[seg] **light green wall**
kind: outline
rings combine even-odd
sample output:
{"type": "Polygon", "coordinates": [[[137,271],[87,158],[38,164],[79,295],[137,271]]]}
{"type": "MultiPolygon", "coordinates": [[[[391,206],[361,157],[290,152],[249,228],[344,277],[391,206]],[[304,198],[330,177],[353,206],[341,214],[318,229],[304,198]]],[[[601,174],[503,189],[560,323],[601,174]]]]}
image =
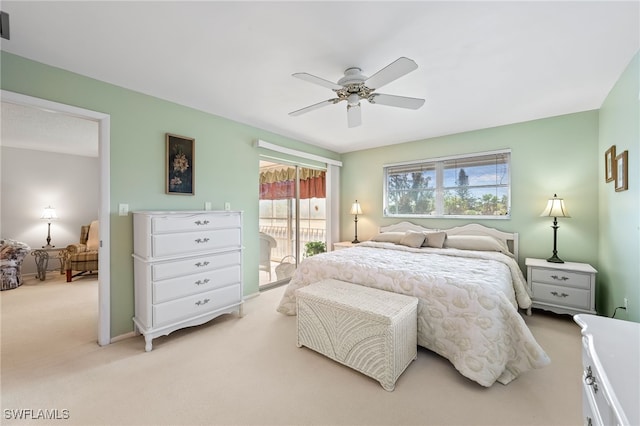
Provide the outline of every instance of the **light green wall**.
{"type": "MultiPolygon", "coordinates": [[[[520,265],[524,268],[524,258],[529,257],[547,258],[552,254],[553,242],[552,219],[539,217],[548,199],[556,193],[564,199],[572,218],[559,219],[558,242],[558,254],[565,261],[587,262],[598,268],[598,182],[600,167],[598,147],[598,111],[585,112],[424,140],[343,154],[343,166],[341,197],[342,205],[350,205],[355,198],[361,203],[364,213],[358,221],[358,238],[363,241],[375,234],[380,226],[392,223],[399,219],[383,219],[382,206],[383,164],[510,148],[512,152],[512,211],[510,219],[503,219],[474,221],[509,232],[518,232],[520,237],[520,265]]],[[[412,222],[434,228],[443,228],[462,225],[471,221],[458,219],[407,219],[412,222]]],[[[343,212],[341,234],[343,240],[353,239],[354,223],[348,212],[343,212]]]]}
{"type": "Polygon", "coordinates": [[[600,110],[600,127],[598,155],[600,165],[598,178],[600,226],[599,239],[599,248],[600,266],[598,280],[601,306],[610,317],[615,307],[623,305],[625,296],[630,300],[628,312],[618,311],[616,318],[625,318],[640,323],[640,153],[640,76],[639,57],[637,53],[609,94],[600,110]],[[618,153],[628,150],[628,191],[615,192],[613,182],[605,183],[604,176],[604,152],[614,144],[618,153]]]}
{"type": "Polygon", "coordinates": [[[109,114],[111,118],[110,162],[111,290],[111,335],[116,336],[132,331],[133,305],[132,218],[117,216],[118,203],[128,203],[131,210],[170,209],[176,210],[203,209],[205,201],[211,201],[214,209],[222,209],[228,200],[233,210],[244,210],[244,262],[245,294],[258,292],[258,168],[260,151],[252,145],[257,138],[290,148],[338,160],[338,154],[212,115],[28,60],[2,51],[1,58],[1,89],[109,114]],[[195,196],[166,195],[164,184],[165,136],[167,132],[195,138],[195,196]]]}

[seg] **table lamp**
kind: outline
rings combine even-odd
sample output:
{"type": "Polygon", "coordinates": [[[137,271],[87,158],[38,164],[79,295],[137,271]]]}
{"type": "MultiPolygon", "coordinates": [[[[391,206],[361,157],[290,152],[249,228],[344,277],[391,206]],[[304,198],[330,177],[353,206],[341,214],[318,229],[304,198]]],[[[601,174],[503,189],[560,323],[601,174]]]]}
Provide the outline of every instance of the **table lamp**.
{"type": "Polygon", "coordinates": [[[540,216],[543,217],[553,217],[554,219],[552,227],[554,231],[553,246],[553,255],[546,261],[553,263],[565,263],[557,255],[557,232],[558,226],[557,217],[570,217],[568,213],[563,199],[559,198],[558,199],[555,193],[553,198],[549,199],[546,207],[540,216]]]}

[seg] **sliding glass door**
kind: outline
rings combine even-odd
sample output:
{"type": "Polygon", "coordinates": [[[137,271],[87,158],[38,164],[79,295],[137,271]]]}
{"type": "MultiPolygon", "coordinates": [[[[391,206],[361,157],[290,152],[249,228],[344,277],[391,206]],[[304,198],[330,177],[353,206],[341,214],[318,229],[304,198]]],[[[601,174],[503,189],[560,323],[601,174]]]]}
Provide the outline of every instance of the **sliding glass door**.
{"type": "Polygon", "coordinates": [[[292,164],[283,164],[270,161],[260,161],[260,195],[259,204],[260,256],[259,282],[261,287],[279,282],[286,282],[293,274],[298,263],[306,256],[309,251],[326,249],[327,231],[326,192],[326,171],[292,164]]]}

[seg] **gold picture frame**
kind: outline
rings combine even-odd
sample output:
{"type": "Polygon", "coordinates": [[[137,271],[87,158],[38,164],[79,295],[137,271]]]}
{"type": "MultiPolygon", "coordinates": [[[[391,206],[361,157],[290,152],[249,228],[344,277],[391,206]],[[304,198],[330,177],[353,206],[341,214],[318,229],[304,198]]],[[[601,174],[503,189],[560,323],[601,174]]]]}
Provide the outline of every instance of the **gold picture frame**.
{"type": "Polygon", "coordinates": [[[616,148],[614,144],[610,148],[605,151],[605,182],[610,182],[616,180],[616,169],[615,165],[616,157],[616,148]]]}
{"type": "Polygon", "coordinates": [[[165,134],[166,145],[166,158],[165,162],[166,176],[166,193],[177,195],[194,195],[195,186],[194,181],[195,173],[194,169],[195,159],[195,139],[168,133],[165,134]]]}
{"type": "Polygon", "coordinates": [[[616,170],[615,189],[616,192],[624,191],[628,189],[628,151],[625,150],[624,152],[615,157],[615,166],[616,170]]]}

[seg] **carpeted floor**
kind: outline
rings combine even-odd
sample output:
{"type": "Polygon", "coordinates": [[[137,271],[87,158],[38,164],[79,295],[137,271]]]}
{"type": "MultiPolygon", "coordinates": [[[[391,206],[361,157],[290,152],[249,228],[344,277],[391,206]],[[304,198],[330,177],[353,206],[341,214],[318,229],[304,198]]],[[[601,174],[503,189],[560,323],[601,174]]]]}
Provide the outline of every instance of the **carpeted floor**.
{"type": "Polygon", "coordinates": [[[446,360],[420,347],[418,357],[398,380],[395,391],[387,392],[375,381],[295,343],[296,320],[275,311],[285,287],[269,290],[245,303],[245,318],[227,314],[205,325],[175,332],[169,336],[155,339],[153,352],[145,353],[143,337],[126,339],[101,348],[97,344],[97,280],[83,278],[68,284],[53,273],[43,282],[30,279],[19,289],[1,292],[2,425],[52,424],[81,425],[575,425],[582,424],[580,377],[581,373],[580,330],[569,317],[538,312],[525,319],[538,341],[551,357],[552,365],[525,374],[506,386],[498,384],[486,389],[460,375],[446,360]],[[43,420],[37,416],[57,416],[59,420],[43,420]],[[32,419],[14,419],[21,414],[32,419]]]}

